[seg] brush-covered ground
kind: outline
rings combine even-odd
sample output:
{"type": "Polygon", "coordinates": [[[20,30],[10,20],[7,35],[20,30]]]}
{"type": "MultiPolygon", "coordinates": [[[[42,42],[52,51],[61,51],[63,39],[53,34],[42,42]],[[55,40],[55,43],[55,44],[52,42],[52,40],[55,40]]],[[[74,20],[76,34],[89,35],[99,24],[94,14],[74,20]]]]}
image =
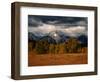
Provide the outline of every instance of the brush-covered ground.
{"type": "Polygon", "coordinates": [[[60,54],[44,54],[38,55],[40,54],[33,54],[35,53],[31,51],[30,53],[29,51],[28,58],[28,66],[43,66],[47,65],[45,66],[50,65],[66,65],[71,64],[69,65],[74,64],[87,64],[88,62],[88,58],[87,53],[74,53],[60,54]]]}

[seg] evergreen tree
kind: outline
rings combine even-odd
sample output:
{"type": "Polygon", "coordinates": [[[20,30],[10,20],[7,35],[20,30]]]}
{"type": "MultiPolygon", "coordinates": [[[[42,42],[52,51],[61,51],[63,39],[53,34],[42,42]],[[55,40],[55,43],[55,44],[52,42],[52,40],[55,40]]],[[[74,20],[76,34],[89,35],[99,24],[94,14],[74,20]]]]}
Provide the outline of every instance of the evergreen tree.
{"type": "Polygon", "coordinates": [[[70,38],[66,43],[66,51],[69,53],[74,53],[78,52],[79,45],[79,41],[78,40],[74,38],[70,38]]]}
{"type": "Polygon", "coordinates": [[[35,51],[36,49],[37,54],[44,54],[48,53],[49,49],[49,43],[46,41],[38,41],[36,44],[35,51]]]}

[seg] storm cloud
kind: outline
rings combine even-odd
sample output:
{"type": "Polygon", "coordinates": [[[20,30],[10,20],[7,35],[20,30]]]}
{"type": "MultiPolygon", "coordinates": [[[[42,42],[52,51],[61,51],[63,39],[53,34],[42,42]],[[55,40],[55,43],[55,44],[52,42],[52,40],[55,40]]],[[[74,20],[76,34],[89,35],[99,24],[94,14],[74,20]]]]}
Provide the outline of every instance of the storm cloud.
{"type": "Polygon", "coordinates": [[[37,32],[45,35],[45,34],[49,33],[53,31],[57,31],[56,30],[64,32],[66,35],[73,36],[78,36],[82,34],[87,35],[87,29],[88,31],[87,27],[88,25],[87,18],[85,17],[69,17],[55,16],[40,16],[32,15],[28,15],[28,32],[36,33],[37,32]]]}

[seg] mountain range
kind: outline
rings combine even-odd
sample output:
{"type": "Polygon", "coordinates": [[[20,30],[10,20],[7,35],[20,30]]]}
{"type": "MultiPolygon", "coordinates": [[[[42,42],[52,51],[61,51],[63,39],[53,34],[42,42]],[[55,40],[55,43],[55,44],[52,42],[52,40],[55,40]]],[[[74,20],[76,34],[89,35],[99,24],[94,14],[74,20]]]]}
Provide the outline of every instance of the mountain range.
{"type": "MultiPolygon", "coordinates": [[[[28,32],[28,40],[30,40],[33,41],[31,40],[38,41],[45,40],[49,42],[50,43],[62,43],[66,41],[71,38],[73,37],[67,35],[63,32],[59,31],[53,31],[51,32],[46,34],[38,33],[40,32],[35,33],[37,32],[34,33],[28,32]]],[[[81,44],[83,44],[87,45],[88,39],[86,35],[79,35],[81,36],[74,37],[72,38],[76,38],[81,44]]]]}

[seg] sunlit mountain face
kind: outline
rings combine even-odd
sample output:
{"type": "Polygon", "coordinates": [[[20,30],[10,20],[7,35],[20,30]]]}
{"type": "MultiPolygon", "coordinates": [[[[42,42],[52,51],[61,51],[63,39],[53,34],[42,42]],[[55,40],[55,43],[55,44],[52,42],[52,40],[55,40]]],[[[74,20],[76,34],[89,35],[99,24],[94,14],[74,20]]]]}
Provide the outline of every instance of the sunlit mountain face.
{"type": "Polygon", "coordinates": [[[28,15],[28,39],[31,40],[39,41],[40,40],[48,40],[48,42],[53,43],[62,43],[66,41],[70,38],[73,37],[80,41],[82,43],[86,43],[87,45],[87,35],[88,37],[87,33],[88,35],[87,30],[88,30],[87,28],[88,24],[87,26],[87,20],[89,20],[85,17],[70,17],[54,16],[40,16],[32,15],[28,15]]]}
{"type": "Polygon", "coordinates": [[[51,36],[56,42],[60,40],[61,38],[57,32],[55,31],[51,32],[50,31],[49,36],[51,36]]]}

